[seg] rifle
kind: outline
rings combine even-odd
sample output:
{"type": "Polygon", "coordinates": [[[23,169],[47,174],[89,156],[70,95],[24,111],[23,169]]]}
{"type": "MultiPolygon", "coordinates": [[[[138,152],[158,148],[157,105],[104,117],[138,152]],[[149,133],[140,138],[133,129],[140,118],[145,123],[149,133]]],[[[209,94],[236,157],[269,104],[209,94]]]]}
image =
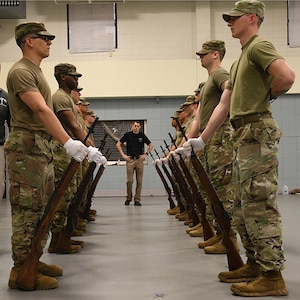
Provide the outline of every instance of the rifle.
{"type": "MultiPolygon", "coordinates": [[[[210,201],[217,221],[221,228],[223,233],[223,237],[222,242],[227,251],[227,257],[229,269],[231,271],[235,270],[243,266],[244,264],[239,254],[238,250],[233,242],[230,234],[231,230],[231,225],[230,220],[228,214],[225,210],[222,203],[217,194],[201,162],[196,155],[192,148],[191,155],[191,161],[194,168],[202,184],[204,190],[207,196],[210,201]]],[[[188,140],[180,124],[177,123],[181,132],[186,140],[188,140]]]]}
{"type": "MultiPolygon", "coordinates": [[[[193,196],[187,183],[186,180],[183,175],[173,156],[172,155],[172,159],[171,164],[173,168],[174,173],[173,174],[175,177],[178,183],[181,192],[187,202],[187,206],[186,209],[189,215],[192,219],[193,221],[193,225],[195,225],[199,223],[199,219],[194,209],[194,203],[193,196]]],[[[165,140],[164,142],[169,152],[169,148],[165,140]]],[[[161,146],[162,151],[164,151],[162,147],[161,146]]]]}
{"type": "MultiPolygon", "coordinates": [[[[90,182],[97,165],[94,161],[89,163],[89,166],[84,175],[82,179],[75,195],[69,207],[67,221],[66,225],[60,233],[59,238],[57,244],[57,252],[64,254],[69,253],[71,241],[71,237],[75,228],[78,216],[78,211],[85,193],[86,189],[90,182]]],[[[105,139],[101,145],[98,149],[102,148],[105,141],[105,139]]],[[[103,164],[98,169],[103,169],[102,174],[104,170],[103,164]]]]}
{"type": "MultiPolygon", "coordinates": [[[[194,180],[192,175],[191,175],[190,171],[181,155],[179,155],[180,159],[179,162],[187,180],[192,191],[193,198],[197,207],[200,212],[201,215],[200,222],[203,228],[203,236],[204,240],[207,240],[215,235],[212,227],[206,217],[206,205],[194,180]]],[[[177,148],[177,147],[173,138],[171,134],[169,132],[169,135],[174,146],[177,148]]]]}
{"type": "MultiPolygon", "coordinates": [[[[155,168],[161,180],[168,195],[168,200],[170,205],[170,209],[174,208],[176,206],[172,198],[171,191],[170,187],[169,187],[167,182],[162,173],[160,169],[157,165],[158,164],[155,164],[155,168]]],[[[155,160],[151,152],[150,151],[151,158],[152,156],[153,161],[155,160]]]]}
{"type": "MultiPolygon", "coordinates": [[[[90,211],[92,200],[93,195],[99,181],[105,169],[102,164],[98,169],[98,170],[95,177],[89,187],[89,189],[86,196],[87,202],[83,213],[82,214],[82,218],[87,220],[90,219],[90,211]]],[[[107,136],[108,138],[108,136],[107,132],[104,136],[103,140],[101,142],[101,146],[100,144],[99,150],[102,152],[105,147],[107,136]]],[[[106,153],[105,156],[108,160],[108,157],[106,153]]]]}
{"type": "MultiPolygon", "coordinates": [[[[173,178],[171,174],[169,172],[165,164],[162,164],[162,167],[166,175],[170,182],[177,201],[178,205],[180,209],[180,212],[183,212],[185,209],[181,201],[180,196],[181,198],[180,193],[177,187],[176,182],[173,181],[177,179],[173,178]]],[[[158,158],[161,158],[155,148],[154,150],[158,158]]],[[[169,167],[172,173],[173,173],[171,168],[169,164],[169,167]]]]}
{"type": "MultiPolygon", "coordinates": [[[[32,240],[31,247],[30,251],[23,265],[22,266],[17,278],[16,283],[18,287],[24,290],[30,291],[35,290],[36,282],[36,278],[39,260],[43,253],[42,241],[46,233],[48,232],[56,211],[63,196],[70,183],[80,164],[79,162],[72,158],[69,164],[64,172],[62,177],[60,181],[59,181],[46,206],[44,212],[37,225],[35,235],[32,240]]],[[[86,142],[94,127],[99,118],[96,118],[88,133],[83,142],[84,143],[86,142]]]]}

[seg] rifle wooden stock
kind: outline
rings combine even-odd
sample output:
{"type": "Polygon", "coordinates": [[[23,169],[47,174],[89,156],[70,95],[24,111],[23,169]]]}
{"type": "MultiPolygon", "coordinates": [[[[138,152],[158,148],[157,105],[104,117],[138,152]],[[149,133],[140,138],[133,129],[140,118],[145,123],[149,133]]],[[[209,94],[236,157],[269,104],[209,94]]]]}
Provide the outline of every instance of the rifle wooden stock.
{"type": "MultiPolygon", "coordinates": [[[[99,181],[104,171],[104,168],[102,171],[100,177],[99,176],[97,177],[101,167],[105,168],[101,165],[97,172],[97,173],[89,188],[87,195],[87,199],[86,204],[84,210],[82,214],[82,218],[88,220],[90,219],[90,207],[91,209],[93,195],[99,181]],[[96,178],[96,182],[95,180],[96,178]]],[[[99,148],[100,151],[102,152],[105,146],[107,137],[108,137],[108,133],[105,133],[105,135],[103,139],[99,148]]],[[[107,152],[105,155],[108,160],[107,152]]]]}
{"type": "MultiPolygon", "coordinates": [[[[230,220],[228,214],[225,210],[223,205],[216,192],[201,162],[196,155],[192,148],[191,155],[191,161],[194,168],[199,178],[205,192],[212,206],[216,219],[222,230],[223,236],[222,242],[227,251],[227,257],[229,269],[231,271],[235,270],[243,266],[244,264],[234,243],[231,237],[231,225],[230,220]]],[[[178,120],[176,120],[178,126],[185,139],[188,140],[178,120]]]]}
{"type": "Polygon", "coordinates": [[[94,194],[94,192],[101,177],[105,169],[106,168],[102,165],[101,165],[98,170],[94,179],[93,180],[91,185],[87,194],[87,205],[83,214],[83,218],[89,218],[90,212],[90,205],[92,198],[94,194]]]}
{"type": "MultiPolygon", "coordinates": [[[[75,229],[79,213],[78,212],[83,199],[87,188],[93,177],[94,172],[97,166],[95,162],[90,162],[88,168],[84,174],[76,193],[69,207],[67,221],[66,225],[60,233],[59,238],[57,244],[57,250],[61,253],[69,253],[71,242],[71,238],[72,234],[75,229]]],[[[106,138],[107,138],[107,134],[106,134],[99,148],[100,152],[104,146],[106,138]]],[[[102,170],[102,175],[104,168],[102,165],[98,168],[102,170]]]]}
{"type": "MultiPolygon", "coordinates": [[[[180,155],[180,159],[179,162],[191,189],[194,201],[201,215],[200,222],[203,228],[203,236],[204,240],[207,240],[215,235],[212,227],[209,221],[207,220],[206,215],[206,205],[204,200],[201,195],[199,190],[191,174],[189,169],[186,164],[183,158],[180,155]]],[[[173,139],[171,135],[170,136],[174,145],[175,145],[175,141],[173,139]]]]}
{"type": "MultiPolygon", "coordinates": [[[[57,209],[63,196],[79,166],[80,163],[73,158],[72,158],[61,179],[56,186],[54,191],[51,196],[46,206],[43,214],[37,225],[35,236],[33,238],[31,244],[31,248],[29,253],[17,277],[16,282],[19,288],[30,291],[35,290],[36,282],[36,278],[39,260],[43,253],[42,241],[46,233],[48,233],[50,226],[52,222],[57,209]]],[[[94,127],[98,121],[98,117],[97,117],[88,132],[83,142],[84,143],[86,142],[94,127]]]]}
{"type": "Polygon", "coordinates": [[[182,205],[180,197],[180,193],[176,185],[176,184],[173,179],[171,174],[170,174],[168,170],[164,164],[162,164],[162,167],[165,173],[171,184],[173,191],[175,195],[175,197],[178,203],[179,207],[183,206],[182,205]]]}
{"type": "MultiPolygon", "coordinates": [[[[185,178],[182,173],[177,163],[174,158],[173,156],[170,165],[173,169],[173,174],[176,179],[178,183],[179,188],[187,203],[187,208],[186,208],[190,217],[192,218],[194,226],[195,224],[199,222],[198,217],[194,209],[194,201],[193,196],[187,183],[185,178]]],[[[164,141],[166,145],[167,146],[166,142],[164,141]]]]}
{"type": "Polygon", "coordinates": [[[227,257],[229,269],[231,271],[235,270],[243,266],[244,264],[239,254],[239,252],[234,243],[231,237],[231,226],[229,217],[223,206],[223,205],[218,196],[200,161],[192,150],[191,161],[196,172],[202,184],[204,190],[207,196],[211,203],[216,219],[222,230],[223,234],[223,238],[222,242],[225,247],[227,251],[227,257]]]}
{"type": "Polygon", "coordinates": [[[208,221],[206,217],[206,206],[204,201],[196,184],[195,183],[193,178],[190,172],[183,159],[180,156],[180,164],[183,171],[187,180],[192,191],[193,198],[197,207],[200,212],[201,215],[200,222],[203,228],[203,236],[204,240],[207,240],[215,235],[213,229],[211,225],[208,221]]]}
{"type": "MultiPolygon", "coordinates": [[[[158,164],[155,164],[155,168],[161,180],[168,195],[168,199],[170,207],[170,209],[174,208],[176,206],[172,198],[171,191],[170,187],[169,187],[167,182],[162,173],[160,169],[157,165],[158,164]]],[[[151,156],[154,161],[153,155],[150,153],[151,156]]]]}
{"type": "Polygon", "coordinates": [[[66,225],[60,233],[56,248],[59,253],[69,253],[70,249],[71,241],[71,237],[76,225],[77,220],[78,216],[78,211],[83,197],[87,187],[93,175],[93,173],[96,167],[96,162],[91,162],[86,172],[83,177],[83,178],[73,199],[69,207],[67,221],[66,225]]]}
{"type": "MultiPolygon", "coordinates": [[[[185,209],[182,203],[180,193],[177,187],[176,182],[175,182],[176,180],[175,175],[173,178],[172,176],[168,170],[166,166],[167,165],[162,164],[162,167],[171,184],[173,191],[174,192],[177,203],[180,209],[180,212],[183,212],[185,209]],[[175,178],[175,181],[174,180],[175,178]]],[[[170,163],[168,163],[168,165],[172,174],[173,174],[173,171],[171,165],[170,167],[170,163]]],[[[159,159],[159,155],[158,152],[154,149],[155,152],[159,159]]]]}
{"type": "Polygon", "coordinates": [[[39,222],[36,233],[32,241],[31,250],[22,266],[17,278],[16,283],[21,289],[30,291],[35,290],[36,282],[36,277],[38,266],[39,259],[43,253],[42,241],[45,235],[49,230],[51,224],[56,211],[62,198],[72,179],[79,166],[79,162],[74,159],[72,159],[59,182],[56,187],[55,190],[50,199],[43,215],[39,222]]]}

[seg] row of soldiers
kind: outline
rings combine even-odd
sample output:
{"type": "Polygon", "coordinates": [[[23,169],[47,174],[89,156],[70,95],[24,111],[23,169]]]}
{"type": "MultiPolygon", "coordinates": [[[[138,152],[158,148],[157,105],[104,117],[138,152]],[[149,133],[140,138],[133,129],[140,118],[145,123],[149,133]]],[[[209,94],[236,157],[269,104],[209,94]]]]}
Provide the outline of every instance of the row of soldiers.
{"type": "MultiPolygon", "coordinates": [[[[245,55],[234,63],[229,74],[221,65],[226,51],[224,42],[220,40],[211,40],[202,44],[202,49],[196,53],[200,58],[201,65],[208,71],[208,79],[199,87],[200,99],[199,103],[190,95],[171,118],[177,133],[172,137],[173,145],[164,155],[153,162],[157,171],[161,176],[160,167],[173,175],[168,177],[177,200],[177,206],[169,199],[171,205],[168,213],[185,222],[190,227],[185,231],[192,236],[203,236],[204,240],[198,243],[199,248],[203,248],[206,254],[227,254],[229,271],[219,272],[218,277],[220,281],[232,283],[230,288],[233,294],[241,296],[284,296],[289,293],[281,273],[284,263],[282,240],[281,220],[276,201],[278,170],[277,150],[281,133],[271,114],[270,101],[289,89],[294,80],[294,73],[269,42],[256,43],[258,30],[263,20],[265,6],[261,1],[237,1],[232,11],[223,14],[223,18],[235,35],[236,24],[243,28],[246,39],[240,39],[245,55]],[[248,260],[244,263],[239,254],[239,248],[237,240],[238,231],[248,260]],[[288,79],[279,93],[273,91],[284,81],[278,78],[281,71],[288,79]],[[268,54],[271,58],[260,61],[249,57],[261,57],[261,53],[268,54]],[[246,23],[247,17],[251,17],[252,22],[246,23]],[[248,79],[252,84],[248,85],[248,79]]],[[[165,181],[166,192],[170,191],[165,181]]]]}
{"type": "Polygon", "coordinates": [[[77,71],[75,66],[69,63],[59,63],[54,68],[54,76],[58,84],[58,89],[51,95],[50,88],[39,66],[43,58],[48,57],[50,46],[56,37],[48,32],[43,23],[29,22],[17,25],[15,29],[16,42],[22,51],[23,57],[11,67],[7,77],[8,96],[11,113],[11,131],[5,143],[4,148],[7,156],[10,185],[10,195],[12,222],[12,256],[14,264],[9,277],[8,285],[10,289],[37,290],[43,290],[57,288],[59,283],[56,277],[63,275],[63,270],[61,266],[47,264],[40,259],[47,242],[48,236],[52,235],[47,252],[54,253],[70,254],[80,252],[84,243],[71,237],[84,234],[87,222],[95,220],[96,211],[91,208],[91,198],[88,192],[92,191],[92,186],[94,182],[93,173],[97,166],[103,171],[107,163],[106,158],[95,145],[92,135],[92,130],[98,120],[93,112],[88,109],[88,104],[84,98],[80,99],[81,88],[78,88],[78,81],[82,74],[77,71]]]}

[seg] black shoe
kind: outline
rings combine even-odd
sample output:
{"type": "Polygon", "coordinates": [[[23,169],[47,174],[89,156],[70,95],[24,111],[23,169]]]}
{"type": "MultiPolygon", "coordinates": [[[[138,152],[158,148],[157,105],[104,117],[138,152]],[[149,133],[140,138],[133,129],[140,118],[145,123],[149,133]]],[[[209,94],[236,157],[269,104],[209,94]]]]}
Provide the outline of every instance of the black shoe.
{"type": "Polygon", "coordinates": [[[130,200],[126,200],[124,204],[127,205],[129,205],[131,201],[130,200]]]}
{"type": "Polygon", "coordinates": [[[135,206],[141,206],[142,204],[140,202],[136,201],[134,203],[135,206]]]}

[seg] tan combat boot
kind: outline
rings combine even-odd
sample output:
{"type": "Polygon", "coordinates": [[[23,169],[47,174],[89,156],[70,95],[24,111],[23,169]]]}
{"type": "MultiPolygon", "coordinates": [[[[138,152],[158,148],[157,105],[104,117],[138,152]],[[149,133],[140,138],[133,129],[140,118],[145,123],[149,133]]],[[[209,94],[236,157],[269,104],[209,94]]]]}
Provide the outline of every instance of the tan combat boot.
{"type": "Polygon", "coordinates": [[[199,242],[198,245],[199,248],[204,248],[210,246],[211,246],[222,240],[222,235],[220,234],[218,234],[209,239],[208,240],[199,242]]]}
{"type": "Polygon", "coordinates": [[[193,220],[191,219],[190,219],[186,221],[185,220],[184,225],[189,225],[193,224],[193,220]]]}
{"type": "Polygon", "coordinates": [[[178,219],[178,217],[182,216],[183,215],[184,215],[188,213],[185,211],[181,212],[180,212],[176,214],[175,213],[175,218],[178,219]]]}
{"type": "Polygon", "coordinates": [[[72,240],[71,238],[71,245],[78,245],[82,248],[84,248],[84,242],[80,240],[72,240]]]}
{"type": "Polygon", "coordinates": [[[52,277],[56,277],[61,276],[63,275],[63,271],[62,267],[61,267],[57,265],[49,265],[43,262],[40,262],[39,260],[38,267],[38,272],[44,275],[52,277]]]}
{"type": "Polygon", "coordinates": [[[189,214],[187,212],[179,216],[178,217],[177,219],[180,221],[185,221],[190,220],[189,214]]]}
{"type": "Polygon", "coordinates": [[[218,277],[221,282],[236,283],[244,282],[248,281],[252,281],[254,280],[261,275],[261,270],[259,264],[258,264],[253,260],[248,259],[247,263],[239,269],[232,271],[223,272],[219,273],[218,277]]]}
{"type": "Polygon", "coordinates": [[[191,237],[203,237],[203,228],[204,227],[200,226],[194,230],[190,231],[189,234],[191,237]]]}
{"type": "MultiPolygon", "coordinates": [[[[227,250],[225,246],[223,245],[222,240],[213,245],[205,247],[204,250],[206,254],[227,254],[227,250]]],[[[237,238],[235,237],[231,237],[232,240],[237,250],[239,251],[238,243],[237,242],[237,238]]]]}
{"type": "MultiPolygon", "coordinates": [[[[58,283],[57,279],[52,277],[46,276],[40,273],[37,273],[36,278],[36,283],[35,290],[44,290],[53,289],[58,287],[58,283]]],[[[8,286],[11,289],[21,289],[25,289],[17,285],[16,281],[21,269],[21,267],[13,267],[11,270],[9,279],[8,286]]]]}
{"type": "Polygon", "coordinates": [[[177,206],[174,207],[174,208],[167,210],[167,213],[170,215],[177,215],[175,214],[180,213],[180,208],[177,206]]]}
{"type": "Polygon", "coordinates": [[[80,236],[84,235],[85,231],[83,230],[82,230],[75,228],[73,231],[72,236],[80,236]]]}
{"type": "Polygon", "coordinates": [[[97,213],[97,210],[93,209],[90,209],[90,215],[94,215],[94,217],[97,213]]]}
{"type": "Polygon", "coordinates": [[[288,291],[286,287],[285,283],[280,271],[269,271],[267,272],[263,272],[262,275],[253,281],[249,282],[240,283],[236,283],[231,286],[231,291],[236,295],[248,297],[254,297],[277,296],[284,296],[288,295],[288,291]]]}
{"type": "Polygon", "coordinates": [[[197,228],[202,226],[201,223],[198,223],[198,224],[194,226],[187,229],[186,228],[186,233],[188,233],[192,231],[197,229],[197,228]]]}

